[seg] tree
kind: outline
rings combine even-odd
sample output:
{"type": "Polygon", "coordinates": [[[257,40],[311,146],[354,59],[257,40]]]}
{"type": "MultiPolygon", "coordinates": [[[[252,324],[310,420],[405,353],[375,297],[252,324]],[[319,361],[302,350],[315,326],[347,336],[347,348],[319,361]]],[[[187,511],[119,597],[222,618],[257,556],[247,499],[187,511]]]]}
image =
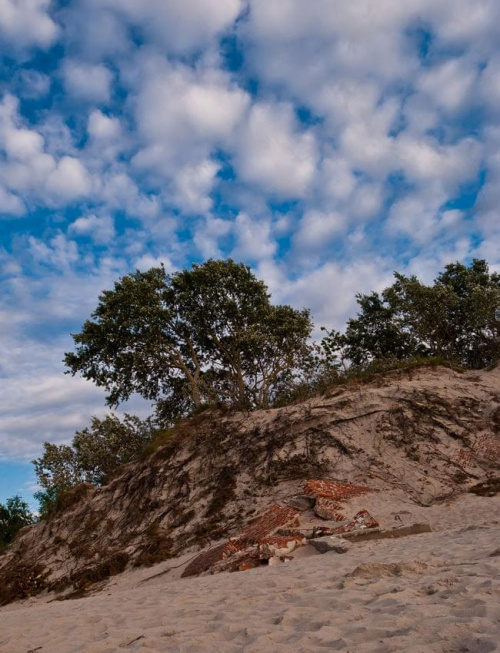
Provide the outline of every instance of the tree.
{"type": "Polygon", "coordinates": [[[408,277],[395,272],[395,283],[380,294],[357,295],[360,310],[357,317],[349,321],[345,332],[338,341],[344,355],[356,366],[386,359],[405,360],[414,357],[438,357],[469,368],[480,368],[488,365],[500,357],[500,274],[490,273],[486,261],[474,259],[470,266],[458,262],[447,265],[431,285],[425,285],[414,276],[408,277]]]}
{"type": "Polygon", "coordinates": [[[358,366],[365,365],[373,360],[390,359],[404,359],[417,354],[419,350],[419,344],[394,305],[388,298],[386,290],[382,296],[375,292],[368,295],[357,294],[357,302],[361,309],[357,317],[348,321],[344,337],[341,341],[343,348],[343,356],[350,360],[352,364],[358,366]]]}
{"type": "Polygon", "coordinates": [[[15,536],[22,527],[35,523],[35,519],[29,508],[27,503],[23,501],[18,495],[8,498],[5,505],[0,503],[0,551],[14,540],[15,536]]]}
{"type": "Polygon", "coordinates": [[[135,392],[152,401],[161,402],[164,413],[174,417],[207,403],[222,401],[241,408],[268,406],[283,374],[299,365],[308,348],[307,341],[312,329],[309,310],[298,311],[288,306],[272,306],[265,284],[254,276],[249,267],[230,260],[210,260],[169,276],[163,267],[127,275],[99,297],[99,304],[79,334],[73,335],[77,352],[65,354],[65,362],[72,374],[80,373],[108,391],[108,403],[113,406],[126,399],[135,392]]]}
{"type": "Polygon", "coordinates": [[[150,419],[143,421],[133,415],[125,414],[122,422],[116,415],[111,414],[101,420],[96,417],[92,417],[90,426],[76,433],[72,442],[72,446],[79,469],[83,472],[85,482],[101,486],[119,467],[136,459],[154,437],[155,431],[153,423],[150,419]]]}
{"type": "Polygon", "coordinates": [[[153,422],[149,419],[142,421],[135,416],[126,414],[122,422],[117,416],[111,414],[102,419],[93,416],[90,426],[75,433],[71,446],[45,443],[42,457],[33,461],[39,484],[43,489],[35,495],[40,503],[41,513],[45,516],[55,504],[62,493],[81,483],[90,483],[96,485],[103,485],[112,473],[122,465],[135,460],[153,438],[155,433],[153,422]]]}

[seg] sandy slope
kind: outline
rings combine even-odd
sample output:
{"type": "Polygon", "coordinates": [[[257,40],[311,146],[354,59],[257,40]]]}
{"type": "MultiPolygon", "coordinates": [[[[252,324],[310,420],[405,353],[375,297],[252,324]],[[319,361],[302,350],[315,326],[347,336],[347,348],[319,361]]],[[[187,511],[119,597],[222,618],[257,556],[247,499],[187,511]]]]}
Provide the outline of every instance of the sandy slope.
{"type": "Polygon", "coordinates": [[[43,568],[49,587],[71,591],[79,574],[100,576],[100,567],[116,567],[116,558],[128,560],[128,566],[147,564],[194,551],[239,532],[247,522],[276,502],[283,505],[311,479],[343,480],[380,489],[380,494],[363,497],[356,509],[367,508],[385,528],[395,526],[391,512],[450,499],[489,475],[498,475],[500,467],[500,366],[491,371],[461,373],[445,368],[423,368],[378,375],[368,384],[346,384],[292,406],[250,413],[208,413],[182,424],[174,437],[148,458],[128,465],[108,484],[101,488],[79,487],[66,500],[66,507],[22,533],[0,559],[0,587],[9,585],[9,574],[43,568]]]}
{"type": "Polygon", "coordinates": [[[168,564],[126,573],[111,582],[104,591],[84,599],[47,603],[47,598],[9,605],[0,610],[0,653],[107,653],[126,651],[205,653],[254,653],[273,652],[302,653],[320,651],[442,653],[487,653],[500,650],[500,497],[483,498],[465,494],[450,504],[417,509],[420,522],[425,517],[433,526],[435,532],[398,539],[354,544],[347,554],[312,555],[308,546],[291,562],[277,567],[184,580],[177,578],[180,570],[143,582],[147,578],[167,568],[168,564]]]}

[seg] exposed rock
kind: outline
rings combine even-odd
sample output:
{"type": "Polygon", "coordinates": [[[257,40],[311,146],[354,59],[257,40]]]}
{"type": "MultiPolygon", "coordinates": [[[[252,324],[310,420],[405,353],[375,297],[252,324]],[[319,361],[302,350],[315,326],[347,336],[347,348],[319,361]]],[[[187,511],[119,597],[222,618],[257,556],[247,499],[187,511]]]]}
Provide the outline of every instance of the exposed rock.
{"type": "Polygon", "coordinates": [[[257,543],[263,538],[274,535],[279,528],[294,526],[299,526],[298,514],[299,516],[299,511],[291,507],[284,507],[273,504],[266,512],[248,525],[237,538],[246,543],[257,543]]]}
{"type": "Polygon", "coordinates": [[[388,530],[381,530],[377,528],[373,528],[368,530],[363,530],[353,531],[349,533],[346,533],[342,536],[353,542],[367,541],[371,540],[388,539],[395,539],[408,536],[431,532],[432,530],[429,524],[425,523],[416,523],[410,525],[388,530]]]}
{"type": "Polygon", "coordinates": [[[339,535],[349,533],[355,531],[363,531],[369,529],[375,529],[379,527],[379,523],[373,518],[367,510],[363,509],[356,514],[352,519],[348,520],[336,527],[328,529],[325,533],[325,535],[339,535]]]}
{"type": "Polygon", "coordinates": [[[345,482],[318,480],[308,480],[304,487],[304,494],[311,496],[328,498],[337,502],[345,501],[370,492],[376,492],[380,491],[377,489],[345,482]]]}
{"type": "Polygon", "coordinates": [[[182,574],[182,577],[189,577],[198,575],[208,570],[229,555],[236,552],[236,546],[231,542],[226,542],[203,552],[187,565],[182,574]]]}
{"type": "Polygon", "coordinates": [[[309,544],[315,548],[321,554],[329,552],[334,552],[340,554],[346,553],[349,549],[351,545],[344,539],[339,537],[331,536],[315,539],[309,540],[309,544]]]}
{"type": "Polygon", "coordinates": [[[269,559],[273,557],[278,557],[288,555],[298,547],[303,546],[307,543],[307,539],[303,536],[287,537],[281,537],[275,536],[260,540],[259,545],[259,557],[262,559],[269,559]]]}
{"type": "Polygon", "coordinates": [[[215,574],[227,571],[233,572],[246,570],[260,566],[264,562],[260,559],[257,545],[252,545],[254,546],[247,547],[243,550],[232,554],[217,562],[210,567],[210,573],[215,574]]]}
{"type": "Polygon", "coordinates": [[[298,525],[298,512],[295,508],[281,506],[273,504],[266,512],[247,525],[240,534],[232,538],[227,542],[207,551],[203,552],[192,561],[183,572],[182,577],[194,576],[209,570],[213,573],[218,573],[226,570],[235,571],[243,564],[242,560],[246,560],[245,566],[254,556],[258,559],[266,559],[278,554],[280,548],[284,549],[283,554],[288,553],[296,547],[304,538],[294,537],[288,539],[271,537],[280,527],[298,525]]]}
{"type": "Polygon", "coordinates": [[[302,512],[310,509],[315,506],[316,500],[312,497],[305,495],[295,495],[287,500],[287,504],[292,507],[302,512]]]}
{"type": "Polygon", "coordinates": [[[319,496],[316,501],[314,512],[320,518],[327,520],[340,522],[345,520],[345,515],[341,511],[343,510],[343,506],[337,502],[329,498],[323,496],[319,496]]]}

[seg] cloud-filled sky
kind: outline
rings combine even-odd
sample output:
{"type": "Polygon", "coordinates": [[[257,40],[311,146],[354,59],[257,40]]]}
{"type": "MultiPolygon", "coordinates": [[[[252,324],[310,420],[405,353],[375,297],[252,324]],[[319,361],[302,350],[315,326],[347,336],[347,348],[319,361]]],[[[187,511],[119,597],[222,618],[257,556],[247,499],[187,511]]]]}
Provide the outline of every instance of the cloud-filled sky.
{"type": "Polygon", "coordinates": [[[103,393],[81,379],[65,376],[61,357],[73,345],[69,332],[77,332],[96,304],[98,294],[124,273],[163,262],[170,271],[210,257],[231,257],[246,262],[267,282],[275,300],[311,308],[317,324],[340,327],[354,309],[354,293],[386,286],[395,268],[430,281],[446,262],[486,257],[493,269],[500,270],[500,39],[500,2],[494,0],[143,0],[0,0],[0,275],[0,501],[17,492],[29,495],[33,479],[28,462],[40,452],[43,441],[65,442],[95,414],[104,415],[103,393]]]}

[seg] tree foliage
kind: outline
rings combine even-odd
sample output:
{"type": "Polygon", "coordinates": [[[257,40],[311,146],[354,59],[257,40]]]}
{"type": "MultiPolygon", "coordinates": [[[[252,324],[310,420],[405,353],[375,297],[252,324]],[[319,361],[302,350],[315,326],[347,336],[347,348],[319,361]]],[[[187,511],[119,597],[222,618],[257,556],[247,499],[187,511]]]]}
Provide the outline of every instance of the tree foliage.
{"type": "Polygon", "coordinates": [[[374,361],[387,360],[407,360],[413,357],[436,357],[469,368],[480,368],[488,365],[500,357],[500,275],[494,273],[490,274],[487,263],[483,260],[476,259],[468,266],[457,262],[446,266],[431,285],[425,285],[414,276],[408,277],[395,272],[395,283],[380,293],[373,292],[367,295],[358,295],[357,299],[360,309],[357,317],[349,320],[344,335],[336,335],[337,355],[355,366],[362,366],[374,361]]]}
{"type": "Polygon", "coordinates": [[[265,284],[254,276],[249,267],[230,260],[210,260],[169,276],[163,267],[127,275],[115,284],[114,289],[101,293],[98,306],[79,334],[73,335],[77,351],[65,355],[65,362],[72,374],[80,373],[108,391],[108,404],[115,405],[136,393],[161,404],[163,414],[175,417],[203,404],[221,401],[242,408],[268,406],[285,375],[300,365],[308,350],[307,341],[312,328],[309,311],[298,311],[288,306],[272,306],[265,284]]]}
{"type": "Polygon", "coordinates": [[[36,496],[40,503],[41,513],[44,517],[56,503],[62,493],[81,483],[88,483],[99,485],[104,484],[111,474],[122,465],[135,460],[153,438],[155,432],[153,422],[149,420],[141,421],[138,417],[126,414],[122,421],[115,415],[111,414],[102,419],[93,416],[90,426],[76,433],[71,445],[58,445],[45,442],[43,456],[33,461],[38,482],[42,489],[36,496]]]}
{"type": "Polygon", "coordinates": [[[0,551],[13,541],[19,530],[25,526],[33,524],[35,519],[29,508],[27,503],[22,500],[19,496],[8,498],[5,505],[0,503],[0,551]]]}

